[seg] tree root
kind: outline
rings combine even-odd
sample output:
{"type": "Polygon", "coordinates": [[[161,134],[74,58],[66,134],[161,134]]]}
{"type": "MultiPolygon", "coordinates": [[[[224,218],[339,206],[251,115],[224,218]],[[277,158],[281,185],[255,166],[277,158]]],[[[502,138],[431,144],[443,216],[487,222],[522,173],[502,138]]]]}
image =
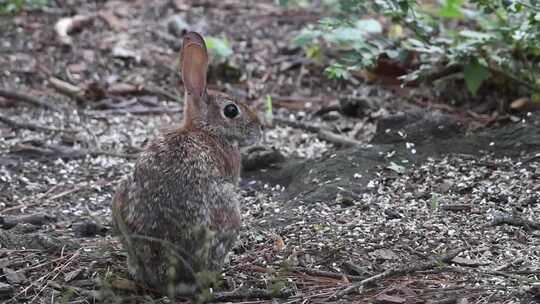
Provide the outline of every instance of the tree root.
{"type": "Polygon", "coordinates": [[[367,285],[372,284],[376,282],[390,277],[399,276],[416,272],[426,270],[440,266],[442,264],[450,263],[454,257],[455,257],[465,249],[459,249],[448,252],[449,253],[430,262],[426,262],[406,267],[401,267],[387,270],[383,272],[373,276],[367,278],[357,283],[355,283],[338,292],[326,299],[327,302],[334,301],[339,299],[347,295],[357,292],[367,285]]]}

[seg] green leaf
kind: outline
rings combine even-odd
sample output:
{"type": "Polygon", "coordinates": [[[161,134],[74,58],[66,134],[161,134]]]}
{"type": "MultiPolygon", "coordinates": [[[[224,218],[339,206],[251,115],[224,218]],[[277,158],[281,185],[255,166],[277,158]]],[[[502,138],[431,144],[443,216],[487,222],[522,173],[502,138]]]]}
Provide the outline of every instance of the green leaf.
{"type": "Polygon", "coordinates": [[[335,63],[325,69],[324,72],[325,76],[329,78],[330,79],[337,79],[346,80],[350,78],[351,76],[349,70],[344,65],[337,63],[335,63]]]}
{"type": "Polygon", "coordinates": [[[215,57],[215,60],[219,61],[223,61],[225,60],[233,54],[233,51],[227,39],[226,38],[206,37],[204,39],[207,47],[210,51],[215,57]]]}
{"type": "Polygon", "coordinates": [[[488,41],[496,38],[496,36],[492,33],[485,33],[476,31],[468,30],[463,30],[459,32],[459,36],[466,38],[482,41],[488,41]]]}
{"type": "Polygon", "coordinates": [[[324,35],[324,38],[328,41],[332,43],[339,44],[349,44],[354,43],[359,40],[363,40],[363,38],[370,34],[378,34],[382,33],[382,26],[378,20],[372,19],[358,20],[353,26],[338,26],[324,35]]]}
{"type": "Polygon", "coordinates": [[[313,45],[306,49],[305,53],[307,58],[312,60],[317,63],[322,65],[323,64],[324,56],[323,52],[320,46],[318,45],[313,45]]]}
{"type": "Polygon", "coordinates": [[[325,39],[330,42],[333,43],[338,44],[349,43],[362,38],[362,33],[354,28],[348,27],[340,27],[325,35],[325,39]]]}
{"type": "Polygon", "coordinates": [[[9,13],[20,12],[26,10],[39,9],[44,7],[48,5],[49,0],[0,0],[0,13],[9,13]]]}
{"type": "Polygon", "coordinates": [[[378,20],[374,19],[361,19],[363,20],[359,20],[355,23],[355,27],[359,30],[365,33],[375,34],[379,34],[383,32],[383,28],[381,24],[378,20]]]}
{"type": "Polygon", "coordinates": [[[461,10],[461,7],[463,3],[463,0],[445,0],[443,7],[439,10],[438,15],[442,17],[449,18],[454,18],[454,19],[463,17],[463,14],[461,10]]]}
{"type": "Polygon", "coordinates": [[[426,53],[440,55],[445,54],[445,50],[442,48],[438,46],[425,43],[419,40],[412,38],[410,38],[402,42],[402,44],[403,48],[408,50],[415,51],[421,53],[426,53]]]}
{"type": "Polygon", "coordinates": [[[478,90],[483,82],[490,77],[490,73],[488,69],[480,64],[476,61],[472,62],[464,68],[464,79],[466,83],[468,90],[475,96],[478,90]]]}
{"type": "Polygon", "coordinates": [[[266,115],[267,122],[271,123],[273,120],[273,104],[271,95],[268,94],[266,97],[266,115]]]}
{"type": "Polygon", "coordinates": [[[322,34],[319,30],[309,29],[311,28],[306,28],[301,31],[301,33],[292,40],[292,45],[295,47],[302,47],[307,45],[311,43],[316,39],[322,34]]]}
{"type": "Polygon", "coordinates": [[[59,302],[62,303],[69,303],[70,301],[73,297],[75,293],[75,291],[73,288],[67,287],[63,293],[62,292],[62,297],[61,297],[59,302]]]}

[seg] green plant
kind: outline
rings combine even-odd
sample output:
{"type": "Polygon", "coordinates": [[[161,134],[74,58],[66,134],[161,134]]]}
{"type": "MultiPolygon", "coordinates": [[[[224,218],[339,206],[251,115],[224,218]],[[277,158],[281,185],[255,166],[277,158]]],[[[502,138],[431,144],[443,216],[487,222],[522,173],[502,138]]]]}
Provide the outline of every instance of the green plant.
{"type": "Polygon", "coordinates": [[[18,12],[26,10],[38,9],[48,5],[49,0],[0,0],[0,12],[7,13],[11,13],[18,12]]]}
{"type": "Polygon", "coordinates": [[[215,62],[219,63],[223,62],[234,53],[227,38],[225,37],[221,38],[213,37],[205,37],[204,39],[207,47],[212,55],[215,62]]]}
{"type": "Polygon", "coordinates": [[[298,6],[300,7],[309,5],[309,0],[275,0],[276,3],[282,6],[298,6]]]}
{"type": "Polygon", "coordinates": [[[271,124],[272,124],[273,118],[273,101],[272,96],[268,94],[266,97],[266,106],[265,117],[267,122],[271,124]]]}
{"type": "Polygon", "coordinates": [[[309,50],[316,46],[323,50],[328,59],[325,75],[331,78],[347,79],[352,75],[351,71],[375,67],[381,57],[400,62],[410,54],[414,52],[416,60],[407,67],[409,72],[402,77],[403,82],[433,80],[434,75],[446,75],[444,71],[460,72],[469,91],[474,95],[486,81],[502,77],[518,85],[511,87],[530,93],[534,99],[540,98],[540,0],[443,0],[436,4],[426,1],[400,0],[327,0],[321,2],[333,11],[333,17],[322,19],[318,24],[308,26],[291,42],[295,45],[303,47],[309,57],[309,50]]]}
{"type": "Polygon", "coordinates": [[[72,288],[71,288],[67,287],[69,288],[64,289],[61,294],[62,294],[61,299],[59,302],[62,303],[70,303],[70,302],[73,297],[75,293],[75,290],[72,288]]]}
{"type": "Polygon", "coordinates": [[[430,202],[430,210],[433,212],[437,211],[439,207],[439,198],[438,194],[434,193],[432,193],[432,196],[430,202]]]}

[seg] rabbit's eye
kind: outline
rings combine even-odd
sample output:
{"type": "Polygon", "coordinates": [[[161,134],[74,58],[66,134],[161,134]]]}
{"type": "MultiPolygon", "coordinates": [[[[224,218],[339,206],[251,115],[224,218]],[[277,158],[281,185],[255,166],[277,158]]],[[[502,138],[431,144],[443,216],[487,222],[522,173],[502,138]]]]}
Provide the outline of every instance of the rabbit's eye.
{"type": "Polygon", "coordinates": [[[233,104],[229,104],[225,106],[223,112],[226,117],[232,119],[238,116],[239,112],[239,110],[237,106],[233,104]]]}

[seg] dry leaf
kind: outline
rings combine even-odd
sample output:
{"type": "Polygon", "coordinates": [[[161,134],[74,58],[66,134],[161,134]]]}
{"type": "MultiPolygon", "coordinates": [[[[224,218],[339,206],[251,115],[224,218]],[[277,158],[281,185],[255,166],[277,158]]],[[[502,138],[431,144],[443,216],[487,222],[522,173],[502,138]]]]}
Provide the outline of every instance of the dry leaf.
{"type": "Polygon", "coordinates": [[[137,289],[135,282],[127,279],[121,278],[116,278],[111,281],[111,285],[114,289],[125,290],[133,291],[137,289]]]}
{"type": "Polygon", "coordinates": [[[278,251],[282,251],[285,246],[285,244],[282,238],[278,235],[276,235],[275,238],[275,250],[278,251]]]}
{"type": "Polygon", "coordinates": [[[540,102],[534,102],[530,99],[526,97],[521,97],[511,102],[509,106],[511,110],[522,111],[535,111],[540,110],[540,102]]]}
{"type": "Polygon", "coordinates": [[[81,15],[77,15],[72,17],[65,17],[58,20],[55,25],[54,28],[60,42],[65,45],[72,45],[73,41],[69,34],[75,30],[80,28],[90,23],[94,19],[95,15],[87,15],[89,16],[81,15]]]}

